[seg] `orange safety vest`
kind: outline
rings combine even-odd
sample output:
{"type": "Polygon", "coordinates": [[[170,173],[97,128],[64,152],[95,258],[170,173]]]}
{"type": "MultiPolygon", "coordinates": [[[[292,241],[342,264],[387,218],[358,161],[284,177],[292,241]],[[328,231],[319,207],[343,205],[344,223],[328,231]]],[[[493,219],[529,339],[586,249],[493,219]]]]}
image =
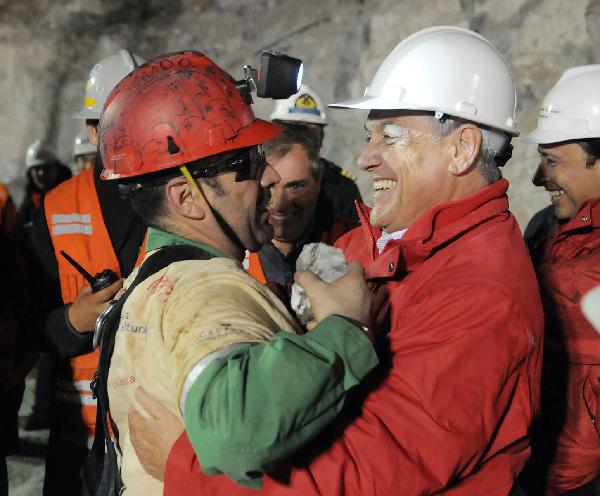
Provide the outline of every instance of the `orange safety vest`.
{"type": "MultiPolygon", "coordinates": [[[[262,284],[266,284],[267,280],[262,267],[259,257],[258,252],[251,252],[247,251],[243,262],[243,266],[250,276],[262,284]]],[[[334,223],[331,229],[323,232],[319,241],[329,245],[333,245],[337,239],[356,226],[344,219],[340,218],[336,218],[334,223]]]]}
{"type": "Polygon", "coordinates": [[[14,234],[14,232],[16,221],[16,209],[8,189],[4,183],[0,183],[0,230],[10,235],[14,234]]]}
{"type": "MultiPolygon", "coordinates": [[[[63,250],[79,263],[86,270],[93,275],[105,269],[110,269],[120,276],[119,262],[104,221],[94,182],[94,168],[85,170],[51,190],[45,197],[45,214],[57,261],[62,298],[65,304],[73,302],[82,288],[88,283],[82,276],[59,252],[63,250]]],[[[96,400],[92,398],[90,387],[98,362],[99,354],[97,349],[89,353],[72,358],[70,377],[57,377],[56,396],[57,406],[64,415],[61,419],[66,432],[80,437],[82,430],[82,420],[89,438],[94,435],[96,416],[96,400]],[[75,402],[81,408],[72,408],[75,402]]],[[[143,256],[143,245],[138,260],[143,256]]]]}

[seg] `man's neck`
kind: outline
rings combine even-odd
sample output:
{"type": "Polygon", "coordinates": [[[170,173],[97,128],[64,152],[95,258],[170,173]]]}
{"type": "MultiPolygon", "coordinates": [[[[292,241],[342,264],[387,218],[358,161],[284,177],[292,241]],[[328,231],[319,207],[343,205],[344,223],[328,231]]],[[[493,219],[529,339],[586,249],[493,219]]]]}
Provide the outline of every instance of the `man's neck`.
{"type": "Polygon", "coordinates": [[[227,240],[218,239],[212,236],[206,236],[201,233],[194,230],[182,228],[184,226],[177,226],[177,228],[173,228],[173,226],[166,226],[159,230],[170,236],[182,238],[192,243],[204,245],[220,255],[241,262],[245,254],[239,250],[235,245],[227,240]]]}
{"type": "Polygon", "coordinates": [[[282,254],[286,256],[305,244],[309,243],[314,235],[316,227],[316,220],[313,215],[313,219],[306,228],[303,234],[297,241],[293,242],[286,242],[272,239],[272,243],[282,254]]]}
{"type": "Polygon", "coordinates": [[[245,255],[245,251],[240,249],[240,248],[228,239],[223,236],[224,240],[220,237],[206,236],[197,236],[194,241],[204,244],[221,253],[228,258],[232,259],[241,263],[245,255]]]}
{"type": "Polygon", "coordinates": [[[298,245],[297,243],[290,243],[278,241],[274,239],[273,238],[272,243],[283,255],[287,255],[296,249],[298,245]]]}
{"type": "Polygon", "coordinates": [[[241,263],[245,256],[245,252],[241,250],[232,244],[219,248],[214,248],[216,249],[228,257],[236,261],[241,263]]]}

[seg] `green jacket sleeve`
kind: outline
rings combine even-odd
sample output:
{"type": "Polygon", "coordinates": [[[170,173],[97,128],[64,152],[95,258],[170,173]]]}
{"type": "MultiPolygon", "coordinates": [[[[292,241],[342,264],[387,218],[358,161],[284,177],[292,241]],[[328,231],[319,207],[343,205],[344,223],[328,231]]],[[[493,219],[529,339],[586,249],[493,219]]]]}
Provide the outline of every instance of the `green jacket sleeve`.
{"type": "Polygon", "coordinates": [[[184,421],[186,430],[204,472],[210,475],[224,473],[237,483],[256,488],[261,487],[263,473],[277,462],[290,456],[318,434],[342,410],[346,392],[358,383],[378,362],[374,349],[362,329],[342,317],[330,316],[322,321],[313,331],[301,336],[281,331],[266,343],[248,344],[224,357],[216,359],[202,372],[189,391],[185,401],[184,421]]]}

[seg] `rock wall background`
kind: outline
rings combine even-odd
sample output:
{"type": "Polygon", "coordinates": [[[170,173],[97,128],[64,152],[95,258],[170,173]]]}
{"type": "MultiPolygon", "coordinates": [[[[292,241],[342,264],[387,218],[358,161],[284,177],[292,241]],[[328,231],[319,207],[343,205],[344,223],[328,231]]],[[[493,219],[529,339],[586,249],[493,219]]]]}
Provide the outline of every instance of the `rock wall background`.
{"type": "MultiPolygon", "coordinates": [[[[22,196],[25,148],[36,138],[45,138],[63,161],[69,161],[73,138],[80,129],[80,122],[71,119],[71,113],[81,106],[85,79],[97,60],[124,47],[148,58],[165,52],[186,49],[201,50],[236,77],[245,63],[257,64],[262,48],[276,48],[305,60],[305,81],[329,103],[361,94],[381,61],[402,38],[417,30],[431,25],[452,24],[476,30],[497,46],[511,64],[520,91],[517,118],[523,132],[535,127],[537,108],[544,95],[567,67],[600,62],[600,0],[302,0],[61,0],[0,0],[0,181],[8,183],[17,202],[22,196]]],[[[504,173],[511,182],[510,194],[512,207],[523,228],[533,213],[549,202],[545,192],[536,190],[530,181],[537,163],[535,146],[516,140],[514,154],[504,173]]],[[[330,109],[323,155],[356,172],[355,161],[364,143],[363,113],[330,109]]],[[[370,179],[357,170],[359,186],[368,199],[370,179]]],[[[255,107],[259,116],[268,117],[271,101],[259,101],[255,107]]]]}

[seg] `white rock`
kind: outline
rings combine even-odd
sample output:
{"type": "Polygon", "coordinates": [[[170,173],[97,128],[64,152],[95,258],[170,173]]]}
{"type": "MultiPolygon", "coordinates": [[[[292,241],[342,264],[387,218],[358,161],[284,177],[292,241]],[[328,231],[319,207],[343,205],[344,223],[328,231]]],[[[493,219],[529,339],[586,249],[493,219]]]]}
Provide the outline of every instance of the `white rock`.
{"type": "MultiPolygon", "coordinates": [[[[311,243],[304,246],[296,262],[296,270],[309,271],[320,277],[324,281],[329,283],[334,281],[345,274],[348,270],[342,250],[322,243],[311,243]]],[[[295,283],[293,283],[291,293],[291,305],[298,317],[300,321],[304,325],[314,318],[310,306],[310,301],[302,287],[295,283]]]]}

